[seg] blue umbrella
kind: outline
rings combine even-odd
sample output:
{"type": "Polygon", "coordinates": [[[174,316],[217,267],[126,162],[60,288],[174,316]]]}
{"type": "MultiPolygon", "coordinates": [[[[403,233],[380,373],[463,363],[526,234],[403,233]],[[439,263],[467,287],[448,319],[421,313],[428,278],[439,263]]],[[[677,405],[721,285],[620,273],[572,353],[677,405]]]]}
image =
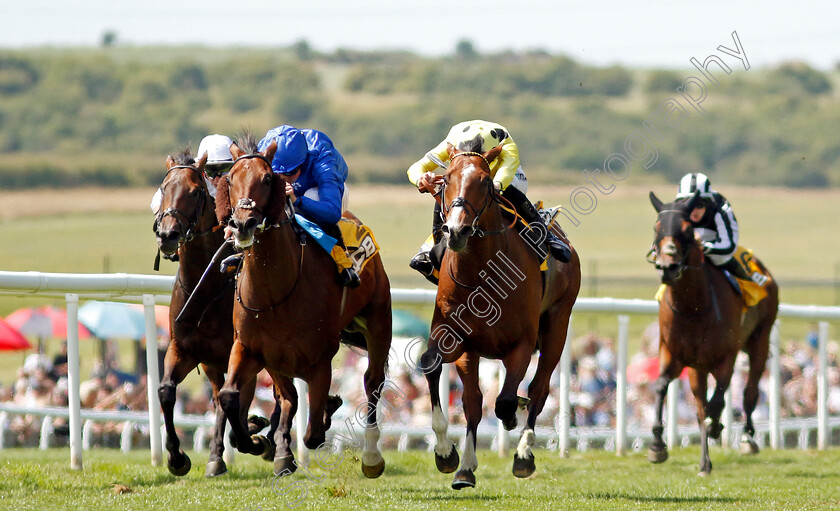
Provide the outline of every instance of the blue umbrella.
{"type": "Polygon", "coordinates": [[[78,309],[78,319],[93,335],[101,339],[128,339],[139,340],[145,337],[145,320],[143,311],[137,309],[126,303],[90,301],[78,309]]]}
{"type": "Polygon", "coordinates": [[[428,337],[430,329],[428,322],[407,311],[399,309],[392,309],[392,332],[394,337],[428,337]]]}

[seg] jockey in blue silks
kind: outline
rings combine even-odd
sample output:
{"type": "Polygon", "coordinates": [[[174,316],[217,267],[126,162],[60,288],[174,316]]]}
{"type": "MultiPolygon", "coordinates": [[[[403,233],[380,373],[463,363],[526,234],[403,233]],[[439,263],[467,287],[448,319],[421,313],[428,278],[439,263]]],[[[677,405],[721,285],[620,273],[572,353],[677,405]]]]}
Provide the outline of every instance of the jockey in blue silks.
{"type": "Polygon", "coordinates": [[[328,235],[337,240],[330,253],[339,269],[339,281],[343,286],[357,287],[361,281],[347,253],[338,225],[347,202],[347,192],[345,184],[348,174],[348,166],[329,138],[324,133],[311,129],[300,129],[287,125],[281,125],[267,132],[257,145],[260,152],[268,147],[272,141],[277,141],[277,149],[272,161],[272,170],[286,181],[286,191],[297,213],[316,224],[328,235]]]}

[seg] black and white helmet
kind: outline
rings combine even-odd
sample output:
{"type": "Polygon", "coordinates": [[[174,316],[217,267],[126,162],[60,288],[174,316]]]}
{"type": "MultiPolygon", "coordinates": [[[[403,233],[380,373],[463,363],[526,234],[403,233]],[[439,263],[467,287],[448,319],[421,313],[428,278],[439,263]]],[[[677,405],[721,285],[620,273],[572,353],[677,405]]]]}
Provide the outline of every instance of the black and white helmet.
{"type": "Polygon", "coordinates": [[[695,192],[699,191],[700,197],[707,199],[713,199],[714,192],[711,188],[711,184],[707,176],[702,173],[688,173],[681,179],[677,193],[676,198],[681,199],[691,197],[695,192]]]}

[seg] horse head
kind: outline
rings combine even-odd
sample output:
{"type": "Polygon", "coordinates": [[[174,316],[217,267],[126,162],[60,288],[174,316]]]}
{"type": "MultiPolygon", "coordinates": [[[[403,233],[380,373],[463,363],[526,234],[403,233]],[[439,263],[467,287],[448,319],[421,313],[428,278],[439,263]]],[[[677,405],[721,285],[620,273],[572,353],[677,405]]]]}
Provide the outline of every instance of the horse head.
{"type": "Polygon", "coordinates": [[[256,231],[275,224],[284,213],[285,197],[285,181],[271,170],[271,162],[277,147],[276,142],[272,142],[264,151],[258,152],[255,140],[248,132],[239,143],[233,143],[230,148],[234,163],[218,190],[216,214],[220,224],[227,224],[233,235],[236,248],[244,249],[253,245],[256,231]]]}
{"type": "Polygon", "coordinates": [[[495,192],[490,172],[490,163],[498,157],[502,149],[500,145],[483,153],[472,151],[462,151],[449,144],[448,149],[450,162],[445,175],[442,198],[442,207],[446,220],[442,228],[449,249],[459,253],[466,248],[469,237],[480,232],[478,228],[481,224],[481,217],[494,201],[495,192]]]}
{"type": "Polygon", "coordinates": [[[182,152],[168,156],[166,160],[167,172],[160,188],[161,194],[161,202],[154,224],[154,230],[160,250],[168,260],[173,257],[182,243],[191,240],[201,219],[208,195],[208,191],[203,175],[207,158],[205,154],[197,163],[191,156],[188,148],[182,152]]]}
{"type": "Polygon", "coordinates": [[[692,254],[702,254],[698,243],[695,239],[694,228],[688,217],[699,199],[699,193],[695,193],[692,197],[665,204],[650,191],[650,200],[658,215],[654,229],[655,235],[652,251],[656,268],[662,272],[662,283],[670,284],[679,279],[689,264],[689,260],[692,254]]]}

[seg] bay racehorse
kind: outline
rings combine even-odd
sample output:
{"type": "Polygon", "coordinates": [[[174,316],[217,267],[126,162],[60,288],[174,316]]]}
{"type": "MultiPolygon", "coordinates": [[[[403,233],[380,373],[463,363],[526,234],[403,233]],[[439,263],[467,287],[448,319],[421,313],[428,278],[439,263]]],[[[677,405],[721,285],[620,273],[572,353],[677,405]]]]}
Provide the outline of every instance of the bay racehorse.
{"type": "MultiPolygon", "coordinates": [[[[689,216],[699,195],[664,205],[651,191],[650,200],[657,213],[653,251],[656,266],[662,273],[662,283],[667,286],[660,300],[659,313],[660,343],[660,375],[654,384],[656,417],[653,429],[654,439],[647,456],[652,463],[663,463],[669,455],[663,439],[662,409],[669,382],[680,375],[684,368],[688,368],[688,376],[695,403],[701,438],[700,475],[708,475],[712,469],[708,448],[708,437],[718,439],[723,428],[719,419],[725,403],[724,394],[730,383],[738,350],[743,350],[749,357],[749,373],[743,396],[745,426],[741,444],[741,453],[754,453],[759,451],[753,439],[754,429],[751,415],[759,397],[758,383],[764,370],[769,350],[769,337],[778,309],[778,288],[773,278],[766,283],[767,297],[743,312],[744,301],[728,281],[726,275],[707,261],[695,236],[689,216]],[[715,392],[707,403],[707,382],[709,373],[715,378],[715,392]]],[[[757,258],[756,263],[764,270],[757,258]]]]}
{"type": "Polygon", "coordinates": [[[550,257],[547,270],[541,274],[540,266],[544,256],[539,245],[530,243],[503,218],[499,203],[504,200],[493,186],[488,165],[500,154],[501,146],[483,153],[459,150],[449,146],[450,160],[442,184],[442,208],[446,216],[443,230],[448,249],[443,257],[428,349],[420,358],[420,367],[425,373],[429,387],[433,414],[432,426],[436,436],[435,456],[437,468],[444,473],[457,472],[452,483],[454,489],[475,487],[476,453],[476,431],[482,415],[482,394],[479,387],[478,368],[480,357],[500,359],[506,368],[505,379],[495,403],[495,413],[508,431],[516,427],[516,413],[521,399],[517,397],[517,389],[536,350],[540,352],[537,371],[528,389],[528,414],[514,458],[513,473],[518,477],[527,477],[536,470],[532,448],[536,418],[542,410],[549,391],[549,379],[561,356],[565,344],[570,314],[580,286],[580,262],[573,248],[570,263],[563,264],[550,257]],[[453,363],[463,384],[463,407],[467,424],[465,447],[461,464],[454,444],[447,436],[447,420],[442,411],[438,385],[443,363],[453,363]]]}
{"type": "MultiPolygon", "coordinates": [[[[304,234],[298,235],[286,200],[285,181],[272,171],[270,163],[276,149],[276,142],[259,153],[252,135],[247,134],[230,148],[236,162],[217,190],[217,215],[219,222],[228,225],[237,247],[244,251],[241,269],[237,279],[233,316],[235,336],[226,382],[218,397],[237,437],[239,451],[257,453],[263,450],[261,438],[249,439],[239,410],[242,390],[258,371],[265,367],[276,383],[296,376],[309,384],[310,417],[304,443],[310,450],[324,444],[330,423],[328,392],[331,381],[331,361],[343,339],[368,351],[368,367],[364,376],[368,413],[364,416],[365,438],[361,461],[364,475],[371,478],[381,476],[385,463],[377,446],[379,434],[375,410],[382,391],[391,340],[391,304],[390,285],[378,253],[368,262],[361,274],[362,285],[355,289],[342,288],[335,280],[336,270],[332,258],[304,234]]],[[[296,469],[293,457],[281,455],[278,431],[274,473],[296,469]]]]}
{"type": "MultiPolygon", "coordinates": [[[[214,199],[209,192],[204,175],[205,155],[196,163],[188,150],[166,158],[167,172],[161,186],[161,204],[154,223],[154,227],[159,249],[167,259],[180,261],[170,304],[170,340],[164,363],[163,376],[158,391],[163,412],[166,431],[167,467],[172,474],[182,476],[189,472],[191,465],[190,459],[181,449],[173,418],[177,386],[200,363],[212,386],[216,420],[210,455],[205,474],[208,478],[227,472],[223,458],[224,412],[218,404],[218,393],[223,384],[233,340],[232,310],[233,306],[233,282],[213,267],[197,290],[197,285],[213,256],[224,242],[222,230],[217,227],[214,199]],[[183,311],[190,296],[192,300],[191,311],[183,311]]],[[[248,426],[255,433],[265,426],[265,418],[251,417],[248,426]]],[[[254,394],[255,380],[243,388],[243,399],[249,404],[254,394]]]]}

